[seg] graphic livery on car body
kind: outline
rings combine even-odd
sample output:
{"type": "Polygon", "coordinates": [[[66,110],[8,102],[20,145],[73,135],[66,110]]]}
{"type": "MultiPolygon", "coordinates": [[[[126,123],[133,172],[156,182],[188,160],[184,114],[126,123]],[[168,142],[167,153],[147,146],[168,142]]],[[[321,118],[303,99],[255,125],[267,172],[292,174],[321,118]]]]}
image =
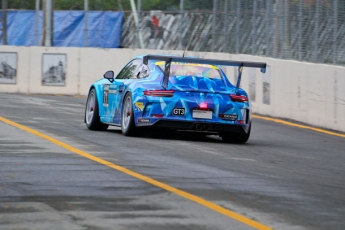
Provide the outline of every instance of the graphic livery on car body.
{"type": "Polygon", "coordinates": [[[113,71],[106,72],[103,78],[91,85],[86,105],[85,120],[87,127],[92,130],[106,130],[109,125],[121,126],[123,135],[132,135],[142,127],[153,128],[167,128],[173,130],[186,130],[208,134],[219,134],[227,142],[243,143],[247,141],[250,135],[251,125],[251,106],[246,92],[240,86],[242,71],[244,67],[260,68],[265,73],[266,64],[257,62],[230,61],[196,58],[173,56],[147,55],[134,58],[115,77],[113,71]],[[221,65],[238,67],[238,80],[236,85],[232,85],[220,67],[221,65]]]}

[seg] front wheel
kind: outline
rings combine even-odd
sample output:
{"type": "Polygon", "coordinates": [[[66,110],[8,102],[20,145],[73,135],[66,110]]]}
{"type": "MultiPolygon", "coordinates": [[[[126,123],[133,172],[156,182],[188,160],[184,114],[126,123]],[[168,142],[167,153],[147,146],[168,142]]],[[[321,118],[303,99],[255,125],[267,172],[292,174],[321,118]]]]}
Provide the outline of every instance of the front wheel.
{"type": "Polygon", "coordinates": [[[132,136],[135,134],[136,128],[134,122],[134,114],[132,102],[132,98],[130,93],[128,93],[125,97],[124,101],[123,102],[121,120],[121,125],[122,133],[126,136],[132,136]]]}
{"type": "Polygon", "coordinates": [[[223,141],[227,143],[233,143],[242,144],[247,142],[250,136],[251,130],[251,124],[248,131],[249,132],[245,134],[231,133],[227,133],[225,132],[220,134],[220,137],[221,135],[223,141]]]}
{"type": "Polygon", "coordinates": [[[92,89],[89,93],[86,104],[85,115],[85,122],[88,129],[93,130],[103,131],[107,130],[108,126],[108,125],[101,123],[100,120],[99,113],[99,109],[95,89],[92,89]]]}

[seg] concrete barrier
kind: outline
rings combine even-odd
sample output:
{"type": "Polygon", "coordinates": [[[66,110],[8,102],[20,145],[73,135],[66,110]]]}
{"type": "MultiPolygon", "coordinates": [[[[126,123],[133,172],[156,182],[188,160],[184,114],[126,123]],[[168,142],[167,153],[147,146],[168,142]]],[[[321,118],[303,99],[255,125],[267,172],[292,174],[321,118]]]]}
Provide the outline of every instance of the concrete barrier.
{"type": "MultiPolygon", "coordinates": [[[[345,132],[345,67],[320,64],[306,63],[288,60],[283,60],[261,57],[235,54],[215,53],[187,52],[186,55],[217,59],[255,61],[266,62],[268,66],[266,74],[262,74],[258,69],[244,69],[241,87],[247,90],[251,98],[254,113],[295,120],[316,126],[345,132]]],[[[98,79],[102,78],[105,71],[113,70],[117,73],[132,57],[144,54],[177,54],[182,55],[183,51],[179,51],[132,49],[110,49],[88,48],[24,47],[1,46],[0,54],[13,53],[17,54],[16,66],[17,72],[16,84],[6,84],[0,80],[0,92],[13,93],[82,95],[87,95],[89,86],[98,79]],[[43,58],[44,54],[64,54],[66,58],[64,65],[66,76],[64,85],[46,85],[42,84],[43,68],[43,58]]],[[[234,68],[228,67],[224,69],[232,83],[236,81],[238,71],[234,68]]]]}

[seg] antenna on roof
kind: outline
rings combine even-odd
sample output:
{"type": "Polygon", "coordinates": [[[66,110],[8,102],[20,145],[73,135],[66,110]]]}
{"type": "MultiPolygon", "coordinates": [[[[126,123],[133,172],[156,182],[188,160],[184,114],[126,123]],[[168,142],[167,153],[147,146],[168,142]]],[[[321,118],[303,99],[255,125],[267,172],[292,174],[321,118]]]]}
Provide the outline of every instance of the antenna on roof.
{"type": "Polygon", "coordinates": [[[184,58],[185,52],[189,47],[192,39],[191,40],[192,36],[190,36],[189,39],[188,43],[184,50],[183,55],[184,58]]]}

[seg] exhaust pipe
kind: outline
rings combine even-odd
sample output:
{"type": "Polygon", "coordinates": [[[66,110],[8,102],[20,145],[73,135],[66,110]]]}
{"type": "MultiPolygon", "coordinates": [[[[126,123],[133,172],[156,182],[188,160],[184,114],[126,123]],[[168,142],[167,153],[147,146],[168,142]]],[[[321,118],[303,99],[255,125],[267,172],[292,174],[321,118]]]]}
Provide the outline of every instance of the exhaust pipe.
{"type": "Polygon", "coordinates": [[[209,131],[210,127],[210,125],[206,124],[203,126],[203,130],[205,131],[209,131]]]}
{"type": "Polygon", "coordinates": [[[196,127],[195,125],[196,130],[201,131],[202,131],[203,127],[201,124],[196,124],[196,127]]]}
{"type": "Polygon", "coordinates": [[[196,130],[199,131],[209,131],[210,127],[210,125],[208,124],[203,124],[205,125],[201,124],[196,124],[195,127],[196,130]]]}

